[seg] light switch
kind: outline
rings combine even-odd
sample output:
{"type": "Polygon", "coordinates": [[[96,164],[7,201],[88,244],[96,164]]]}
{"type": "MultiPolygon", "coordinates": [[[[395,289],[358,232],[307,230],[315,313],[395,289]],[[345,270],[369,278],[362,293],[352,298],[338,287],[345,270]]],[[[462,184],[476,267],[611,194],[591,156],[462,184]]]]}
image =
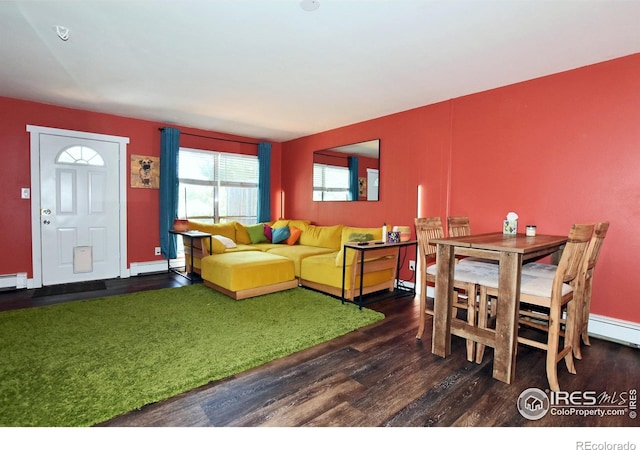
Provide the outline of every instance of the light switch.
{"type": "Polygon", "coordinates": [[[29,199],[30,197],[30,188],[21,188],[21,198],[24,199],[29,199]]]}

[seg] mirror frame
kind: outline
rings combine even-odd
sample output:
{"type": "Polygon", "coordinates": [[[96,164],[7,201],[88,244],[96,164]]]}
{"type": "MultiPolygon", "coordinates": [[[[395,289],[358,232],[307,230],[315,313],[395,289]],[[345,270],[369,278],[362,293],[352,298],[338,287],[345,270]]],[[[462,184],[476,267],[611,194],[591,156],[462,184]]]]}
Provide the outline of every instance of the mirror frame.
{"type": "MultiPolygon", "coordinates": [[[[358,156],[360,160],[365,161],[365,164],[359,166],[358,170],[359,188],[360,195],[357,200],[320,200],[314,199],[313,202],[326,202],[337,201],[341,202],[364,201],[379,201],[380,195],[379,177],[380,165],[380,161],[381,139],[378,138],[319,150],[313,151],[313,165],[318,164],[335,165],[339,167],[348,167],[348,156],[358,156]],[[370,180],[374,180],[376,186],[375,199],[371,199],[370,193],[372,181],[370,180]],[[343,159],[344,164],[331,164],[329,161],[333,158],[338,158],[343,159]],[[377,152],[377,156],[374,158],[371,152],[377,152]],[[375,164],[371,163],[376,160],[375,164]]],[[[313,197],[313,180],[312,182],[312,199],[313,197]]],[[[313,177],[313,167],[312,169],[312,179],[313,177]]]]}

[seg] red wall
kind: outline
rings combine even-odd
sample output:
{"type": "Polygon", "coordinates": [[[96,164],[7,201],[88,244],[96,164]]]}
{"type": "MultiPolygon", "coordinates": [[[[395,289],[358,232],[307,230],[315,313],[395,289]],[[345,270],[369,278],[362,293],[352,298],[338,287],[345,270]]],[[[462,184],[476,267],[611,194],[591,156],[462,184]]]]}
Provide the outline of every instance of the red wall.
{"type": "MultiPolygon", "coordinates": [[[[423,187],[422,216],[470,215],[474,232],[497,231],[506,212],[515,210],[520,216],[520,226],[534,222],[541,233],[566,234],[572,222],[612,221],[597,270],[592,307],[593,313],[640,323],[640,302],[636,301],[635,265],[640,249],[640,236],[626,233],[639,218],[640,178],[637,174],[640,163],[640,54],[407,111],[279,144],[272,143],[272,218],[280,216],[280,189],[285,190],[285,211],[288,218],[305,218],[320,224],[343,223],[356,226],[411,225],[417,214],[417,186],[423,187]],[[380,202],[312,202],[312,154],[314,150],[381,138],[380,181],[380,202]]],[[[4,157],[0,169],[1,188],[0,245],[5,257],[0,260],[0,274],[22,272],[32,276],[31,257],[30,201],[20,199],[20,188],[30,186],[29,139],[27,124],[130,137],[129,154],[159,156],[159,128],[165,124],[71,109],[0,97],[0,149],[4,157]]],[[[159,244],[158,216],[158,191],[128,188],[128,261],[154,261],[153,248],[159,244]]],[[[237,151],[237,146],[221,148],[220,141],[183,136],[182,146],[237,151]]],[[[182,132],[227,137],[214,133],[181,127],[182,132]]]]}
{"type": "Polygon", "coordinates": [[[640,254],[640,235],[628,234],[640,218],[640,54],[443,102],[283,143],[283,187],[287,197],[286,215],[291,218],[307,218],[319,224],[342,223],[359,226],[370,226],[412,224],[416,216],[417,184],[425,188],[422,216],[469,215],[474,232],[498,231],[507,212],[514,211],[520,215],[520,232],[528,222],[536,224],[540,233],[567,234],[571,223],[609,220],[611,225],[596,271],[592,308],[593,313],[640,323],[640,304],[637,300],[636,263],[640,254]],[[381,139],[380,202],[311,202],[311,155],[314,150],[377,138],[381,139]]]}
{"type": "MultiPolygon", "coordinates": [[[[20,198],[20,188],[30,186],[30,137],[26,129],[27,124],[40,126],[129,137],[128,154],[160,156],[160,133],[158,129],[166,124],[91,112],[0,97],[0,151],[3,161],[0,165],[0,178],[2,185],[0,192],[0,229],[5,230],[0,236],[0,248],[4,256],[0,261],[0,274],[26,272],[29,278],[33,276],[31,257],[31,202],[20,198]]],[[[160,259],[154,253],[154,248],[159,246],[159,189],[129,188],[127,189],[128,241],[128,262],[146,262],[160,259]]],[[[181,145],[187,147],[240,153],[257,154],[257,146],[188,136],[183,134],[181,138],[181,145]]],[[[272,143],[272,218],[278,218],[280,202],[279,198],[281,171],[281,143],[272,143]]],[[[181,132],[253,142],[257,140],[181,127],[181,132]]]]}

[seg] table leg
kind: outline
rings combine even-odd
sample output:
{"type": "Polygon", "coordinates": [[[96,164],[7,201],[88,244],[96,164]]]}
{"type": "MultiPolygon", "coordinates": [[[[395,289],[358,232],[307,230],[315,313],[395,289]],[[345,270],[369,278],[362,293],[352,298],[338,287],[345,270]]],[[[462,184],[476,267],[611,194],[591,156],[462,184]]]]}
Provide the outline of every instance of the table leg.
{"type": "Polygon", "coordinates": [[[188,274],[187,274],[189,278],[191,284],[193,284],[193,274],[194,266],[193,268],[194,262],[194,254],[193,237],[190,237],[191,253],[190,264],[190,270],[188,274]]]}
{"type": "Polygon", "coordinates": [[[518,328],[522,255],[518,253],[502,252],[500,256],[499,267],[499,285],[496,318],[496,338],[493,369],[493,377],[506,383],[510,383],[514,379],[518,328]]]}
{"type": "Polygon", "coordinates": [[[362,309],[363,295],[363,285],[364,271],[365,251],[363,250],[364,251],[360,251],[361,258],[360,267],[360,274],[359,293],[359,309],[362,309]]]}
{"type": "Polygon", "coordinates": [[[443,244],[438,244],[436,260],[437,267],[434,300],[434,312],[432,346],[432,353],[442,357],[447,357],[451,352],[451,332],[453,292],[454,265],[455,261],[454,254],[454,246],[443,244]]]}
{"type": "Polygon", "coordinates": [[[342,304],[344,304],[345,298],[345,286],[346,266],[346,260],[347,248],[343,246],[343,255],[342,276],[342,291],[341,300],[342,304]]]}

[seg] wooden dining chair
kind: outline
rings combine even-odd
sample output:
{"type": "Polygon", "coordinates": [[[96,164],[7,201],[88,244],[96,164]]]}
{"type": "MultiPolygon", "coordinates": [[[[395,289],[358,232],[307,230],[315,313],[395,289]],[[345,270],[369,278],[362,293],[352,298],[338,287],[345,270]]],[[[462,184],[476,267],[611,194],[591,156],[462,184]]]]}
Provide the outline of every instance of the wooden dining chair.
{"type": "MultiPolygon", "coordinates": [[[[459,237],[471,235],[470,221],[468,216],[447,216],[448,237],[459,237]]],[[[483,259],[472,257],[458,257],[456,259],[456,263],[463,262],[466,264],[470,263],[481,266],[489,264],[496,264],[496,261],[481,260],[483,259]]]]}
{"type": "Polygon", "coordinates": [[[573,345],[573,354],[578,359],[582,359],[581,348],[581,342],[589,346],[590,344],[588,333],[588,327],[593,280],[596,264],[599,258],[600,252],[609,227],[609,222],[601,222],[595,225],[594,232],[585,255],[578,279],[574,296],[576,297],[575,310],[575,331],[573,345]]]}
{"type": "MultiPolygon", "coordinates": [[[[416,338],[421,339],[425,328],[426,316],[435,314],[432,308],[427,305],[427,285],[435,285],[436,263],[436,245],[431,243],[432,239],[444,238],[444,231],[440,217],[415,218],[416,235],[418,242],[418,247],[420,270],[420,301],[419,326],[416,338]]],[[[467,322],[471,325],[475,324],[477,287],[476,280],[479,276],[475,270],[462,268],[455,271],[454,290],[453,314],[457,316],[457,309],[466,310],[467,322]]],[[[475,355],[475,343],[467,339],[467,359],[473,362],[475,355]]]]}
{"type": "MultiPolygon", "coordinates": [[[[546,372],[550,388],[555,391],[559,390],[557,371],[557,363],[564,358],[569,373],[576,373],[573,358],[572,348],[574,340],[575,326],[574,317],[568,314],[565,330],[562,334],[562,316],[568,304],[576,298],[574,294],[582,265],[594,228],[594,224],[574,224],[571,229],[553,279],[546,277],[537,277],[530,275],[521,275],[520,292],[521,312],[528,310],[529,304],[545,311],[534,320],[524,317],[519,322],[518,343],[546,351],[546,372]],[[536,329],[543,332],[542,340],[530,335],[525,336],[524,327],[536,329]],[[564,341],[560,349],[560,340],[564,341]]],[[[498,297],[498,275],[479,280],[480,297],[498,297]]]]}
{"type": "Polygon", "coordinates": [[[449,237],[454,237],[467,236],[471,234],[470,222],[468,216],[448,216],[447,219],[448,233],[449,237]]]}
{"type": "Polygon", "coordinates": [[[417,218],[414,220],[418,245],[418,254],[420,273],[420,315],[418,333],[416,338],[421,340],[425,327],[426,315],[433,315],[433,308],[429,308],[427,304],[427,285],[435,285],[435,276],[427,272],[428,267],[435,265],[437,246],[430,243],[431,239],[444,238],[444,233],[440,217],[428,217],[426,218],[417,218]]]}
{"type": "MultiPolygon", "coordinates": [[[[486,297],[479,296],[476,305],[476,325],[481,328],[485,328],[491,320],[495,317],[496,309],[496,302],[490,297],[486,297]]],[[[471,235],[470,221],[468,216],[447,216],[448,233],[450,237],[458,237],[471,235]]],[[[497,261],[488,261],[473,257],[457,257],[456,262],[465,266],[472,265],[481,270],[490,270],[493,268],[497,269],[497,261]]],[[[474,358],[477,363],[481,363],[484,351],[484,345],[478,343],[476,346],[476,354],[474,358]]]]}
{"type": "MultiPolygon", "coordinates": [[[[593,276],[603,242],[609,227],[609,222],[600,222],[595,225],[594,232],[589,243],[578,278],[575,284],[576,288],[574,294],[575,302],[570,305],[570,310],[567,314],[573,314],[575,321],[575,330],[573,346],[573,353],[575,358],[582,359],[581,348],[581,341],[590,346],[588,332],[588,326],[589,318],[593,276]]],[[[558,266],[551,264],[534,262],[526,264],[523,268],[522,274],[540,277],[553,278],[558,266]]],[[[535,318],[540,317],[541,312],[537,311],[530,315],[535,318]]]]}

